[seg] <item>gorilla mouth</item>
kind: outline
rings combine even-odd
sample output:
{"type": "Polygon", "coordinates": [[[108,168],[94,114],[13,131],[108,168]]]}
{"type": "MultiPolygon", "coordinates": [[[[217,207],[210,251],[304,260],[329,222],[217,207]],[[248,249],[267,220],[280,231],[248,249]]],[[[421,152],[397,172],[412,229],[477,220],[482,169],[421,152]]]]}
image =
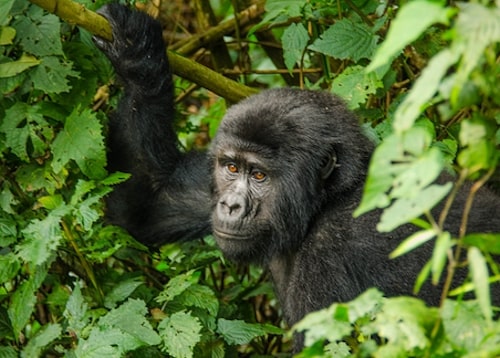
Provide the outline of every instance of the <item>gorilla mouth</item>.
{"type": "Polygon", "coordinates": [[[224,231],[219,230],[214,228],[213,233],[217,238],[227,240],[249,240],[253,239],[253,236],[237,231],[232,232],[224,231]]]}

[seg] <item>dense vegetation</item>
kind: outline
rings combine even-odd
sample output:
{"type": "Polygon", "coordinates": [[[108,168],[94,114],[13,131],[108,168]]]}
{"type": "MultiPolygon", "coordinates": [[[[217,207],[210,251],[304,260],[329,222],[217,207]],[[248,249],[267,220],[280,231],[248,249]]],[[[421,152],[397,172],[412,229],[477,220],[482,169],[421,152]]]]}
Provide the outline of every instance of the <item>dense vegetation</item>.
{"type": "MultiPolygon", "coordinates": [[[[426,280],[450,280],[457,266],[470,268],[470,283],[451,292],[446,286],[441,306],[431,309],[415,298],[385,298],[373,288],[350,303],[336,304],[306,318],[293,329],[306,331],[306,349],[299,356],[366,357],[491,357],[500,356],[500,324],[490,298],[489,283],[500,281],[500,268],[492,259],[500,253],[500,234],[466,233],[469,206],[464,207],[461,233],[457,238],[442,229],[446,211],[433,218],[428,212],[439,200],[453,201],[455,189],[466,180],[474,181],[468,203],[483,184],[499,188],[500,102],[500,11],[498,1],[449,3],[422,0],[389,2],[369,0],[292,0],[244,1],[196,1],[147,4],[148,10],[161,16],[171,48],[249,87],[258,88],[293,85],[330,91],[343,97],[377,143],[363,200],[355,215],[380,207],[385,208],[378,229],[387,232],[408,221],[422,228],[393,254],[399,256],[432,239],[435,243],[434,255],[419,275],[415,290],[426,280]],[[439,185],[431,183],[444,168],[456,171],[456,182],[439,185]],[[460,301],[466,291],[474,291],[476,301],[460,301]],[[211,30],[214,37],[196,37],[211,30]]],[[[71,357],[131,356],[213,357],[287,354],[291,334],[283,324],[265,272],[253,267],[238,267],[224,260],[211,237],[190,243],[166,245],[151,253],[120,228],[105,224],[103,197],[128,175],[106,171],[105,141],[108,115],[114,108],[120,92],[110,65],[91,41],[92,34],[25,0],[0,1],[0,247],[0,357],[66,356],[71,357]]],[[[222,95],[226,86],[214,80],[208,93],[195,79],[178,79],[179,132],[184,147],[204,147],[209,142],[227,106],[222,95]]],[[[107,1],[80,0],[89,10],[95,10],[107,1]]],[[[175,73],[184,74],[183,68],[174,66],[175,73]]]]}

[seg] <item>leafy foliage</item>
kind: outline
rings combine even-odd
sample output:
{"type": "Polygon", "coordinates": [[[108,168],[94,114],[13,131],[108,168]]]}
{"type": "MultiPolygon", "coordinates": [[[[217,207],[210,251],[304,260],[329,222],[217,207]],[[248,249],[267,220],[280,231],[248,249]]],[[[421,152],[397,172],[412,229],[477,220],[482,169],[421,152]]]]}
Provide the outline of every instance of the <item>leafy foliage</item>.
{"type": "MultiPolygon", "coordinates": [[[[289,351],[289,335],[284,337],[277,307],[265,274],[253,267],[236,267],[223,259],[210,236],[198,242],[165,245],[157,252],[149,252],[120,228],[105,224],[103,198],[129,175],[106,171],[105,141],[108,115],[114,108],[120,92],[109,63],[92,44],[91,34],[72,26],[24,0],[0,1],[0,232],[0,357],[72,356],[79,357],[128,356],[220,357],[242,355],[274,355],[289,351]]],[[[457,188],[467,180],[474,180],[469,201],[487,180],[498,176],[500,109],[499,69],[500,11],[496,2],[448,4],[423,0],[409,2],[266,0],[263,18],[250,20],[251,30],[242,27],[234,39],[239,51],[230,52],[236,77],[257,87],[282,85],[291,81],[304,87],[325,89],[341,96],[363,121],[368,135],[379,143],[373,157],[362,202],[355,215],[378,208],[384,209],[378,229],[386,232],[410,221],[422,228],[393,251],[394,258],[434,239],[435,251],[419,275],[415,291],[426,281],[450,280],[457,265],[470,268],[470,281],[443,296],[459,297],[472,290],[478,300],[468,301],[443,299],[439,308],[429,308],[413,297],[383,298],[383,293],[371,289],[349,303],[338,303],[308,316],[292,329],[305,333],[306,346],[300,357],[401,356],[500,356],[500,325],[489,295],[489,283],[500,281],[500,269],[492,257],[500,254],[500,233],[464,233],[457,237],[443,230],[446,210],[434,219],[429,210],[440,200],[452,203],[457,188]],[[455,182],[434,183],[441,170],[453,168],[458,174],[455,182]],[[265,47],[272,41],[282,52],[279,59],[265,47]],[[287,78],[277,65],[293,76],[287,78]]],[[[185,147],[205,147],[215,132],[227,104],[177,78],[180,140],[185,147]]],[[[231,16],[236,1],[221,1],[215,15],[219,20],[231,16]]],[[[92,11],[107,1],[81,1],[92,11]]],[[[194,21],[187,17],[185,28],[197,29],[194,21]]],[[[462,222],[467,223],[467,209],[462,222]]]]}

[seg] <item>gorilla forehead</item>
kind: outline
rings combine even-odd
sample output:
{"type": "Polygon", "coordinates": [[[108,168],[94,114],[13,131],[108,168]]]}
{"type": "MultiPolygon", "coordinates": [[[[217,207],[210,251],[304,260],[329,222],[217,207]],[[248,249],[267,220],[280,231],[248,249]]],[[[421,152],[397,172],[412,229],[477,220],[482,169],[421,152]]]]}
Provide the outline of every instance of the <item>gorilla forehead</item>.
{"type": "Polygon", "coordinates": [[[260,151],[264,147],[274,152],[307,153],[311,154],[328,150],[334,144],[341,134],[336,132],[336,128],[345,128],[344,124],[336,124],[337,121],[352,122],[352,118],[345,118],[342,102],[337,98],[323,92],[316,92],[289,88],[287,89],[275,89],[264,91],[245,100],[233,106],[229,109],[220,126],[214,142],[214,147],[229,145],[238,149],[252,151],[255,145],[260,151]]]}

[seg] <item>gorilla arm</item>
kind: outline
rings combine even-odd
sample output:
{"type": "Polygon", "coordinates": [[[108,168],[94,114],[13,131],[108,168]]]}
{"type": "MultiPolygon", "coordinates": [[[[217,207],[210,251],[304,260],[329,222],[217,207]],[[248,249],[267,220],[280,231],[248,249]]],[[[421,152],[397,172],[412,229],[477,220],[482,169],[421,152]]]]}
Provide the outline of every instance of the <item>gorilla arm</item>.
{"type": "Polygon", "coordinates": [[[200,237],[210,231],[210,177],[207,158],[203,153],[184,154],[179,151],[172,123],[174,118],[173,83],[159,23],[143,13],[135,12],[113,3],[100,11],[111,23],[113,31],[113,42],[108,42],[100,38],[94,38],[96,44],[110,59],[118,75],[124,83],[125,93],[118,106],[117,113],[111,118],[109,140],[109,169],[132,173],[131,179],[116,188],[108,200],[109,217],[112,222],[124,227],[141,242],[150,245],[163,242],[200,237]]]}

